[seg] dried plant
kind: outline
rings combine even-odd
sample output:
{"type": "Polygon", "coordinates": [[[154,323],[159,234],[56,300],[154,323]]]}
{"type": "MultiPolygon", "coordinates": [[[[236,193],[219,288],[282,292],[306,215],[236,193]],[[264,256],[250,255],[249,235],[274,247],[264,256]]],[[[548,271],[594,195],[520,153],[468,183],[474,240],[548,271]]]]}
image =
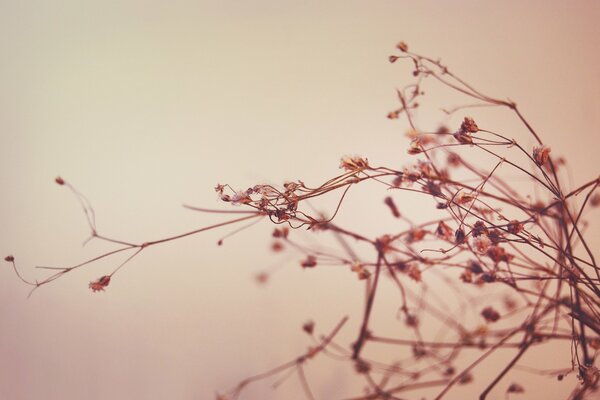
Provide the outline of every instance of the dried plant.
{"type": "MultiPolygon", "coordinates": [[[[569,189],[562,178],[565,160],[555,158],[514,102],[491,97],[469,85],[438,60],[411,52],[403,41],[389,60],[393,63],[408,62],[413,68],[414,83],[396,91],[400,106],[388,114],[389,119],[406,118],[411,141],[406,158],[414,160],[401,169],[375,166],[362,156],[345,156],[341,160],[342,173],[313,188],[300,180],[277,186],[261,184],[240,192],[229,185],[217,185],[215,189],[222,201],[239,206],[236,210],[217,210],[189,207],[200,212],[238,214],[231,220],[159,240],[133,243],[103,236],[96,229],[94,210],[87,199],[61,177],[55,182],[71,190],[82,205],[93,239],[114,243],[114,250],[68,267],[39,267],[50,271],[50,275],[39,281],[29,281],[20,274],[13,256],[6,257],[20,279],[34,290],[94,262],[123,253],[128,257],[109,273],[88,285],[93,292],[105,290],[118,271],[147,248],[227,225],[269,219],[275,226],[272,250],[299,253],[299,268],[316,269],[323,265],[344,267],[366,286],[364,308],[360,312],[361,324],[350,347],[336,342],[336,336],[348,320],[345,316],[327,335],[317,336],[315,322],[306,322],[301,329],[313,339],[314,345],[295,359],[243,381],[216,398],[220,400],[240,399],[245,388],[256,381],[276,379],[276,385],[295,372],[307,399],[317,398],[304,372],[306,364],[317,357],[331,357],[352,364],[358,379],[364,382],[365,390],[351,399],[401,399],[407,392],[431,395],[434,399],[451,398],[456,385],[468,385],[476,379],[474,372],[493,355],[505,351],[509,360],[486,368],[495,371],[478,396],[484,400],[493,389],[508,396],[536,391],[523,381],[508,381],[504,379],[511,370],[547,375],[560,381],[568,374],[576,375],[579,381],[569,398],[578,399],[597,397],[600,374],[596,364],[600,340],[600,272],[592,250],[586,241],[584,215],[600,205],[599,178],[569,189]],[[473,113],[483,107],[505,108],[519,121],[536,144],[529,147],[487,126],[485,121],[461,115],[462,123],[430,132],[419,129],[414,116],[426,80],[466,97],[468,104],[446,110],[446,114],[473,113]],[[382,204],[403,228],[374,238],[336,224],[335,217],[350,189],[366,182],[378,183],[388,190],[382,204]],[[407,326],[398,337],[379,336],[371,318],[382,280],[391,280],[399,295],[399,315],[407,326]],[[551,350],[554,346],[569,347],[572,360],[559,360],[557,369],[525,368],[517,363],[533,349],[543,347],[551,350]],[[414,223],[394,200],[405,191],[419,193],[432,199],[430,215],[440,215],[429,221],[414,223]],[[337,253],[307,246],[294,237],[299,229],[333,235],[341,245],[337,253]],[[329,218],[312,210],[307,201],[329,194],[337,194],[339,202],[329,218]],[[408,355],[407,359],[395,363],[369,357],[366,349],[373,343],[389,346],[391,352],[408,355]],[[434,281],[445,286],[442,296],[429,290],[434,281]],[[517,190],[514,181],[526,179],[528,194],[517,190]],[[480,315],[475,323],[462,318],[469,309],[480,315]],[[355,246],[369,247],[370,256],[359,256],[355,246]],[[492,164],[487,169],[474,160],[482,155],[492,164]],[[519,178],[505,178],[507,171],[519,178]]],[[[259,283],[269,280],[269,270],[257,275],[259,283]]]]}

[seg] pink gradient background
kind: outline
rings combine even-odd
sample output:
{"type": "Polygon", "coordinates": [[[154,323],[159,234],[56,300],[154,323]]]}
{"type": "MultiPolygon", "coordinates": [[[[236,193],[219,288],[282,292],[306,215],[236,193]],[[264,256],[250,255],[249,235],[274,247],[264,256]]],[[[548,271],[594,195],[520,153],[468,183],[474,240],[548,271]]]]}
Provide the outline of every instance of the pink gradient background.
{"type": "MultiPolygon", "coordinates": [[[[220,181],[244,188],[258,182],[281,183],[292,178],[315,184],[336,174],[340,155],[360,153],[376,164],[403,165],[406,161],[405,121],[389,121],[384,116],[397,105],[394,90],[411,79],[404,68],[386,62],[397,41],[404,40],[417,52],[441,58],[456,72],[487,93],[515,100],[555,154],[567,157],[576,183],[598,176],[600,76],[599,72],[600,3],[595,1],[376,1],[316,1],[290,2],[259,0],[250,2],[198,1],[33,1],[0,3],[0,214],[0,254],[15,254],[27,278],[39,277],[34,265],[68,265],[110,247],[98,242],[80,247],[88,232],[81,211],[71,195],[52,182],[60,174],[93,200],[101,233],[133,241],[155,239],[222,220],[219,216],[197,214],[180,208],[181,203],[217,207],[213,186],[220,181]]],[[[209,399],[241,379],[295,357],[310,344],[299,328],[306,319],[316,319],[319,332],[327,332],[346,313],[352,317],[339,342],[348,344],[354,337],[362,304],[362,287],[341,270],[300,271],[294,259],[263,288],[256,285],[252,276],[266,266],[283,259],[268,253],[271,226],[266,222],[215,246],[224,229],[148,250],[118,274],[106,293],[91,294],[86,283],[112,270],[117,261],[101,263],[61,279],[25,299],[28,291],[5,264],[0,270],[0,399],[209,399]]],[[[354,193],[339,218],[372,234],[383,233],[376,220],[386,212],[379,204],[384,191],[354,193]]],[[[318,399],[327,399],[340,387],[352,388],[352,371],[324,361],[306,369],[318,399]]],[[[263,384],[249,390],[246,399],[303,399],[293,378],[276,391],[263,384]]],[[[445,96],[426,99],[418,118],[424,126],[437,126],[445,96]]],[[[548,398],[564,398],[574,383],[538,378],[534,384],[546,387],[548,398]]],[[[597,212],[589,217],[596,224],[587,231],[596,250],[600,243],[597,212]]],[[[515,127],[499,116],[484,123],[507,133],[515,127]]],[[[378,302],[383,310],[395,310],[396,300],[378,302]]],[[[568,352],[537,356],[569,359],[568,352]]],[[[516,129],[513,136],[532,142],[516,129]]]]}

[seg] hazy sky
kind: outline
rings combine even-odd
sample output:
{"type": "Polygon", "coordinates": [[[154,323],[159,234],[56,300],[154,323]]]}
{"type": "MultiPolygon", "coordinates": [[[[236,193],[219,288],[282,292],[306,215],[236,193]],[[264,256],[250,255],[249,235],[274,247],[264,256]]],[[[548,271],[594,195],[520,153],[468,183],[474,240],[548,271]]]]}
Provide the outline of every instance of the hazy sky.
{"type": "MultiPolygon", "coordinates": [[[[69,265],[111,247],[98,243],[80,246],[89,233],[74,197],[52,182],[59,174],[88,196],[94,204],[101,233],[132,241],[155,239],[218,221],[219,217],[182,210],[181,203],[217,207],[214,184],[227,182],[242,189],[256,183],[299,179],[315,184],[336,174],[340,155],[359,153],[378,164],[401,165],[406,161],[405,121],[386,120],[386,113],[397,106],[394,89],[410,81],[405,69],[386,61],[399,39],[416,51],[443,59],[453,70],[493,96],[515,100],[554,151],[570,160],[575,183],[598,176],[600,77],[599,73],[600,3],[593,1],[263,1],[0,1],[0,219],[0,254],[15,254],[28,279],[45,276],[34,265],[69,265]]],[[[302,273],[294,260],[265,287],[256,286],[252,274],[283,259],[268,254],[271,225],[265,223],[215,246],[222,230],[149,250],[117,274],[106,293],[92,294],[86,284],[112,270],[119,260],[112,260],[66,276],[26,299],[28,288],[20,284],[6,265],[0,272],[0,399],[211,399],[217,389],[227,389],[243,378],[293,358],[310,345],[299,328],[306,319],[316,319],[320,333],[328,330],[345,314],[350,314],[348,341],[355,331],[363,293],[361,286],[337,272],[302,273]]],[[[331,390],[353,378],[335,368],[314,367],[316,398],[326,399],[331,390]]],[[[301,399],[294,381],[273,392],[266,384],[247,399],[301,399]]],[[[437,126],[443,99],[433,97],[424,102],[419,118],[424,126],[437,126]]],[[[376,233],[379,228],[364,210],[340,216],[376,233]]],[[[513,129],[500,119],[486,122],[502,129],[513,129]]],[[[357,193],[360,208],[369,193],[357,193]]],[[[598,247],[598,228],[589,232],[598,247]]]]}

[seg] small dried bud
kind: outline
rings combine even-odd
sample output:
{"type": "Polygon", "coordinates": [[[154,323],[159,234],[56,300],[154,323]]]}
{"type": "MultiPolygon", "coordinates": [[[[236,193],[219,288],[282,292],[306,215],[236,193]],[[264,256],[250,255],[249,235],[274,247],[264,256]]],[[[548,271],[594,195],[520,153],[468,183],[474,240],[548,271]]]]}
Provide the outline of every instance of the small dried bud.
{"type": "Polygon", "coordinates": [[[533,158],[537,165],[541,166],[547,163],[549,159],[549,153],[551,152],[551,148],[546,146],[541,146],[537,147],[537,146],[533,148],[533,158]]]}
{"type": "Polygon", "coordinates": [[[475,237],[479,237],[480,235],[485,234],[487,235],[487,228],[483,222],[481,221],[476,221],[474,225],[473,224],[472,235],[475,237]]]}
{"type": "Polygon", "coordinates": [[[512,393],[524,393],[525,391],[525,389],[520,384],[516,383],[513,383],[508,387],[507,392],[512,393]]]}
{"type": "Polygon", "coordinates": [[[524,228],[523,224],[521,223],[517,220],[513,220],[512,222],[511,220],[507,226],[507,229],[510,233],[515,234],[517,234],[521,232],[524,228]]]}
{"type": "Polygon", "coordinates": [[[367,362],[361,359],[360,359],[355,362],[355,368],[356,372],[360,374],[364,374],[368,373],[371,369],[371,365],[367,362]]]}
{"type": "Polygon", "coordinates": [[[472,144],[473,142],[473,138],[467,133],[466,132],[458,131],[453,134],[454,138],[460,143],[465,144],[472,144]]]}
{"type": "Polygon", "coordinates": [[[489,248],[487,252],[488,257],[489,257],[496,263],[498,263],[502,261],[507,262],[509,262],[513,257],[513,256],[507,253],[503,247],[497,246],[494,245],[489,248]]]}
{"type": "Polygon", "coordinates": [[[396,49],[397,48],[403,52],[407,52],[408,50],[408,46],[403,40],[396,45],[396,49]]]}
{"type": "Polygon", "coordinates": [[[65,184],[65,181],[59,176],[55,178],[55,182],[59,185],[61,185],[61,186],[65,184]]]}
{"type": "Polygon", "coordinates": [[[412,314],[408,313],[407,312],[405,320],[405,324],[409,327],[418,327],[419,323],[419,321],[418,317],[412,314]]]}
{"type": "Polygon", "coordinates": [[[447,158],[448,165],[449,165],[453,167],[459,167],[461,164],[461,159],[459,155],[455,153],[450,153],[447,158]]]}
{"type": "Polygon", "coordinates": [[[590,203],[592,207],[596,207],[600,206],[600,193],[595,193],[597,194],[592,195],[590,199],[590,203]]]}
{"type": "Polygon", "coordinates": [[[512,298],[507,296],[503,299],[504,307],[509,311],[513,311],[515,310],[517,306],[517,302],[513,299],[512,298]]]}
{"type": "Polygon", "coordinates": [[[316,266],[317,265],[317,261],[315,256],[311,255],[309,255],[306,259],[301,262],[301,266],[304,268],[312,268],[316,266]]]}
{"type": "Polygon", "coordinates": [[[454,198],[455,203],[460,205],[469,203],[473,201],[476,197],[476,195],[472,193],[467,193],[462,191],[454,198]]]}
{"type": "Polygon", "coordinates": [[[89,287],[93,292],[102,291],[109,285],[111,278],[110,276],[106,275],[107,276],[103,276],[96,281],[90,282],[89,287]]]}
{"type": "Polygon", "coordinates": [[[459,245],[464,243],[465,241],[465,233],[463,229],[461,228],[460,228],[455,231],[455,244],[459,245]]]}
{"type": "Polygon", "coordinates": [[[225,185],[219,184],[217,184],[214,189],[216,193],[223,194],[224,188],[225,190],[225,185]]]}
{"type": "Polygon", "coordinates": [[[365,269],[363,269],[358,272],[358,277],[360,280],[364,280],[368,279],[371,275],[371,274],[372,273],[365,269]]]}
{"type": "Polygon", "coordinates": [[[283,244],[282,243],[278,241],[274,241],[271,246],[271,250],[274,252],[279,252],[283,250],[284,248],[283,244]]]}
{"type": "Polygon", "coordinates": [[[399,211],[392,198],[388,196],[384,200],[384,202],[389,208],[395,218],[400,218],[401,216],[400,212],[399,211]]]}
{"type": "Polygon", "coordinates": [[[389,58],[389,62],[391,63],[395,63],[398,59],[399,57],[398,56],[390,55],[389,58]]]}
{"type": "Polygon", "coordinates": [[[268,281],[269,277],[268,273],[262,272],[255,275],[255,277],[256,281],[260,284],[266,284],[268,281]]]}
{"type": "Polygon", "coordinates": [[[486,283],[491,283],[496,281],[496,277],[494,273],[489,273],[485,272],[487,273],[483,273],[477,283],[479,284],[486,283]]]}
{"type": "Polygon", "coordinates": [[[473,243],[475,248],[479,253],[484,254],[488,251],[491,245],[491,242],[489,238],[485,236],[476,237],[473,243]]]}
{"type": "Polygon", "coordinates": [[[417,139],[412,140],[410,146],[408,150],[408,154],[415,155],[415,154],[419,154],[423,152],[421,145],[421,141],[417,138],[417,139]]]}
{"type": "Polygon", "coordinates": [[[441,196],[442,192],[440,186],[432,181],[427,181],[427,184],[423,186],[423,190],[429,193],[434,196],[441,196]]]}
{"type": "Polygon", "coordinates": [[[465,385],[472,382],[473,380],[473,376],[469,373],[462,373],[459,378],[458,383],[462,385],[465,385]]]}
{"type": "Polygon", "coordinates": [[[392,238],[388,235],[386,234],[376,239],[375,244],[377,250],[383,254],[387,253],[391,250],[392,238]]]}
{"type": "Polygon", "coordinates": [[[484,319],[488,322],[495,322],[499,320],[500,319],[500,315],[496,310],[491,307],[487,307],[482,310],[481,314],[484,319]]]}
{"type": "Polygon", "coordinates": [[[312,321],[306,321],[308,322],[304,323],[302,327],[303,331],[310,335],[312,335],[314,331],[314,329],[315,323],[312,321]]]}
{"type": "Polygon", "coordinates": [[[314,256],[309,256],[300,263],[300,264],[302,267],[303,268],[313,268],[317,266],[317,258],[314,256]]]}
{"type": "Polygon", "coordinates": [[[469,267],[470,271],[476,274],[479,274],[483,272],[483,268],[481,266],[477,261],[471,260],[469,263],[469,267]]]}
{"type": "Polygon", "coordinates": [[[409,243],[417,242],[423,239],[425,236],[427,232],[423,229],[419,228],[412,228],[408,233],[406,241],[409,243]]]}
{"type": "Polygon", "coordinates": [[[444,375],[449,376],[450,376],[454,375],[456,371],[454,367],[450,366],[449,367],[448,366],[444,372],[444,375]]]}
{"type": "Polygon", "coordinates": [[[473,274],[472,273],[470,270],[466,270],[460,275],[460,279],[464,282],[467,283],[471,283],[472,281],[473,274]]]}
{"type": "Polygon", "coordinates": [[[442,221],[440,221],[436,230],[436,236],[445,240],[451,240],[453,233],[450,227],[442,221]]]}
{"type": "Polygon", "coordinates": [[[501,231],[497,229],[491,229],[487,234],[488,238],[492,241],[492,243],[496,245],[497,244],[503,239],[503,235],[501,231]]]}
{"type": "Polygon", "coordinates": [[[272,236],[275,238],[284,238],[284,239],[288,237],[289,229],[286,227],[282,227],[284,228],[277,228],[273,230],[272,236]]]}
{"type": "Polygon", "coordinates": [[[4,260],[8,262],[13,262],[14,260],[14,256],[10,255],[6,256],[4,260]]]}
{"type": "Polygon", "coordinates": [[[427,351],[425,349],[422,345],[413,345],[412,348],[413,356],[417,359],[419,359],[427,355],[427,351]]]}
{"type": "Polygon", "coordinates": [[[419,268],[415,265],[411,265],[408,271],[408,276],[417,282],[421,282],[421,272],[419,268]]]}
{"type": "Polygon", "coordinates": [[[473,118],[469,117],[465,117],[461,125],[460,130],[461,131],[465,133],[475,133],[479,131],[479,129],[473,118]]]}

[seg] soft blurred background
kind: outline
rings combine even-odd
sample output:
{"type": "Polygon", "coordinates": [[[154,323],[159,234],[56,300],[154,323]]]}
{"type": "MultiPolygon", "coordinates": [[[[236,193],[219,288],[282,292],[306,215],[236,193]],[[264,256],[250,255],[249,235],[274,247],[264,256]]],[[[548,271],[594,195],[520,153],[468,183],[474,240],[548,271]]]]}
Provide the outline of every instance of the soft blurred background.
{"type": "MultiPolygon", "coordinates": [[[[599,73],[600,3],[593,1],[341,1],[101,1],[15,1],[0,1],[0,254],[13,254],[29,280],[45,276],[35,265],[70,265],[112,247],[95,241],[81,247],[89,233],[81,210],[70,193],[52,182],[59,174],[88,196],[96,209],[100,234],[141,243],[223,220],[224,216],[200,214],[181,208],[182,203],[219,208],[213,188],[220,181],[243,189],[256,183],[280,183],[297,178],[313,186],[337,174],[340,155],[360,153],[374,164],[398,167],[407,162],[406,120],[386,120],[387,112],[397,107],[395,88],[410,82],[410,70],[386,61],[399,39],[407,42],[412,50],[444,60],[454,71],[488,94],[516,101],[553,151],[568,158],[575,183],[598,176],[600,77],[599,73]]],[[[215,245],[227,228],[150,249],[117,274],[105,293],[92,294],[86,284],[111,271],[120,261],[115,258],[71,274],[37,291],[31,298],[6,264],[0,270],[0,399],[209,399],[246,377],[288,360],[305,351],[310,342],[301,330],[302,323],[313,318],[318,332],[327,333],[346,313],[351,317],[339,343],[353,341],[362,309],[363,287],[343,269],[301,271],[296,257],[269,253],[271,226],[265,222],[215,245]],[[257,285],[253,275],[272,265],[282,265],[266,285],[257,285]]],[[[376,186],[352,194],[339,220],[375,235],[394,229],[377,223],[388,214],[380,202],[386,191],[376,186]]],[[[306,369],[317,399],[357,393],[352,370],[324,360],[306,369]]],[[[295,377],[274,392],[267,383],[250,388],[247,399],[303,399],[295,377]]],[[[423,126],[435,128],[443,119],[439,107],[453,105],[442,95],[426,98],[417,118],[423,126]]],[[[478,123],[533,144],[504,113],[478,123]]],[[[574,381],[536,380],[548,388],[546,398],[564,398],[574,381]]],[[[378,303],[392,321],[391,330],[403,327],[392,317],[398,305],[396,297],[378,303]]],[[[598,227],[588,232],[598,248],[598,227]]],[[[570,359],[568,351],[547,356],[570,359]]]]}

